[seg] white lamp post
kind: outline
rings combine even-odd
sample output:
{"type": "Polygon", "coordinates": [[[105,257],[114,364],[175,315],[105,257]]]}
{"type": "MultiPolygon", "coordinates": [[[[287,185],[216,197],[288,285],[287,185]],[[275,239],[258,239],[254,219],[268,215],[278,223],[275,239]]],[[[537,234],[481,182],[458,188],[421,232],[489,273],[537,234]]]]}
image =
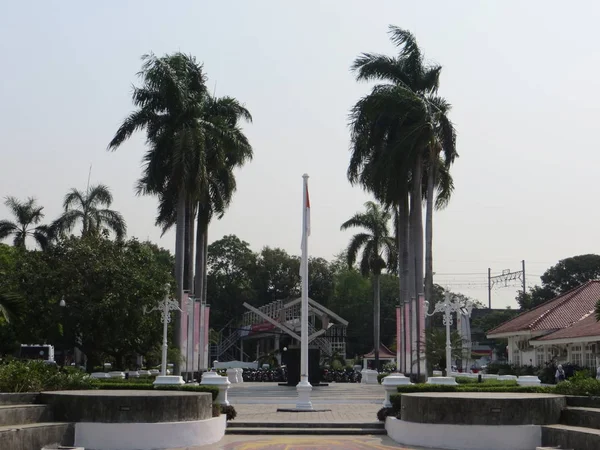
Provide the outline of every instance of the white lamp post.
{"type": "Polygon", "coordinates": [[[142,311],[146,314],[155,311],[161,311],[161,320],[163,324],[163,341],[162,350],[161,373],[156,379],[153,384],[158,385],[184,384],[182,376],[167,376],[167,359],[168,341],[167,337],[168,333],[168,325],[171,320],[170,312],[176,310],[181,311],[177,302],[169,298],[167,293],[163,301],[159,302],[158,305],[148,310],[145,306],[142,311]]]}
{"type": "MultiPolygon", "coordinates": [[[[446,327],[446,377],[449,377],[451,372],[451,352],[452,348],[451,343],[451,338],[450,327],[453,323],[452,313],[459,311],[464,308],[465,310],[470,312],[473,306],[471,302],[462,302],[456,298],[452,299],[450,292],[446,290],[444,301],[436,304],[433,312],[430,315],[427,311],[426,316],[431,316],[437,313],[444,312],[443,323],[446,327]]],[[[426,309],[428,310],[429,303],[426,301],[426,309]]]]}

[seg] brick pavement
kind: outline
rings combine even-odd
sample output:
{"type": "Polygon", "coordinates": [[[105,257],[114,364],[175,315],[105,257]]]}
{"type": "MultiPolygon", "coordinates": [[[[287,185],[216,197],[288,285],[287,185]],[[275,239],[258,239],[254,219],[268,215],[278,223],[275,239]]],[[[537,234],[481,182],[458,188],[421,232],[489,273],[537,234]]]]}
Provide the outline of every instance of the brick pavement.
{"type": "Polygon", "coordinates": [[[274,405],[276,404],[262,405],[239,404],[234,406],[238,414],[235,420],[241,422],[261,422],[266,424],[270,423],[289,422],[318,423],[368,423],[377,421],[376,414],[382,405],[372,404],[320,404],[314,405],[314,409],[329,409],[332,411],[316,412],[277,412],[277,408],[290,408],[290,404],[274,405]]]}

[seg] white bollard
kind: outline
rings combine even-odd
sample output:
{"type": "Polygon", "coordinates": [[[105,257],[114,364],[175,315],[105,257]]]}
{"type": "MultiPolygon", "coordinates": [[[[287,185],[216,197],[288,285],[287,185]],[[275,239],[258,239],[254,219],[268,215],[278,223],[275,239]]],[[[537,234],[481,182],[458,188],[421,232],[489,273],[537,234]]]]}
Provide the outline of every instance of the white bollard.
{"type": "Polygon", "coordinates": [[[427,380],[426,384],[447,385],[457,385],[456,381],[454,377],[431,377],[427,380]]]}
{"type": "Polygon", "coordinates": [[[361,384],[366,384],[367,382],[367,375],[366,373],[368,369],[364,368],[366,369],[362,369],[360,373],[361,373],[361,384]]]}
{"type": "Polygon", "coordinates": [[[238,383],[243,383],[243,369],[241,368],[236,368],[237,382],[238,383]]]}
{"type": "Polygon", "coordinates": [[[237,383],[237,369],[233,368],[228,368],[226,371],[229,382],[233,384],[233,383],[237,383]]]}
{"type": "Polygon", "coordinates": [[[366,378],[366,384],[379,384],[378,380],[377,379],[378,372],[374,370],[368,369],[367,369],[364,374],[363,376],[367,376],[364,379],[366,378]]]}
{"type": "Polygon", "coordinates": [[[381,385],[382,384],[385,390],[385,399],[383,403],[383,407],[392,407],[390,399],[390,395],[397,393],[397,387],[403,385],[408,385],[412,384],[409,378],[399,373],[393,373],[383,378],[381,385]]]}
{"type": "Polygon", "coordinates": [[[521,376],[517,378],[517,382],[519,386],[537,386],[541,385],[541,383],[540,379],[536,376],[521,376]]]}
{"type": "Polygon", "coordinates": [[[227,398],[227,392],[230,387],[231,383],[227,377],[221,376],[217,373],[213,371],[208,372],[203,372],[202,378],[201,385],[215,386],[219,388],[219,394],[216,400],[217,403],[224,406],[229,406],[230,404],[227,398]]]}

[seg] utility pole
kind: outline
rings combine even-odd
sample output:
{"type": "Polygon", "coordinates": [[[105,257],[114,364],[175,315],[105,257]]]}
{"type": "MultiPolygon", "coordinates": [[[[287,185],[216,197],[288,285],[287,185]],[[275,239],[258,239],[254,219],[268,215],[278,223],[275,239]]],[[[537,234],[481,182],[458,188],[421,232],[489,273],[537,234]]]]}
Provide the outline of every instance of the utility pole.
{"type": "MultiPolygon", "coordinates": [[[[503,270],[501,274],[493,276],[491,274],[491,268],[488,268],[488,301],[489,307],[491,310],[491,291],[493,286],[498,285],[502,287],[509,287],[509,282],[521,281],[523,292],[524,295],[526,291],[526,281],[525,264],[525,260],[522,260],[522,269],[518,271],[512,272],[508,269],[503,270]]],[[[511,283],[511,287],[515,285],[511,283]]]]}
{"type": "Polygon", "coordinates": [[[526,285],[525,266],[525,260],[522,260],[522,278],[523,292],[524,297],[526,293],[526,285]]]}
{"type": "Polygon", "coordinates": [[[488,299],[489,309],[491,309],[491,268],[488,268],[488,299]]]}

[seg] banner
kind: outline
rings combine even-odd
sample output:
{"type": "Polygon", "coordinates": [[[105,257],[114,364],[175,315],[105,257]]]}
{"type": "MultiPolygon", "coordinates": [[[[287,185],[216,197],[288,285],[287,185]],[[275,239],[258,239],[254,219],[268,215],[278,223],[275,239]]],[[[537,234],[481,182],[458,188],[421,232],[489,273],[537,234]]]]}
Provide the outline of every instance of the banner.
{"type": "Polygon", "coordinates": [[[209,333],[209,323],[210,307],[206,305],[205,307],[204,322],[204,348],[202,352],[201,351],[204,364],[206,368],[212,367],[212,362],[208,360],[210,356],[209,351],[210,346],[209,333]]]}
{"type": "Polygon", "coordinates": [[[402,367],[400,359],[401,357],[401,351],[402,347],[401,342],[402,338],[401,333],[401,307],[397,305],[396,310],[396,341],[397,355],[396,359],[397,371],[401,371],[402,367]]]}
{"type": "Polygon", "coordinates": [[[199,302],[195,302],[194,307],[194,333],[193,331],[194,338],[193,353],[192,357],[193,359],[192,364],[194,372],[200,370],[200,315],[201,305],[199,302]]]}
{"type": "Polygon", "coordinates": [[[181,308],[181,312],[176,310],[171,313],[174,314],[181,314],[180,341],[181,344],[180,351],[182,361],[181,364],[181,371],[183,372],[187,371],[188,351],[188,303],[189,293],[184,292],[181,302],[179,306],[181,308]]]}
{"type": "Polygon", "coordinates": [[[405,358],[405,371],[411,373],[412,369],[410,365],[411,351],[411,334],[409,304],[410,303],[405,303],[404,308],[404,334],[405,340],[404,338],[405,358]]]}

